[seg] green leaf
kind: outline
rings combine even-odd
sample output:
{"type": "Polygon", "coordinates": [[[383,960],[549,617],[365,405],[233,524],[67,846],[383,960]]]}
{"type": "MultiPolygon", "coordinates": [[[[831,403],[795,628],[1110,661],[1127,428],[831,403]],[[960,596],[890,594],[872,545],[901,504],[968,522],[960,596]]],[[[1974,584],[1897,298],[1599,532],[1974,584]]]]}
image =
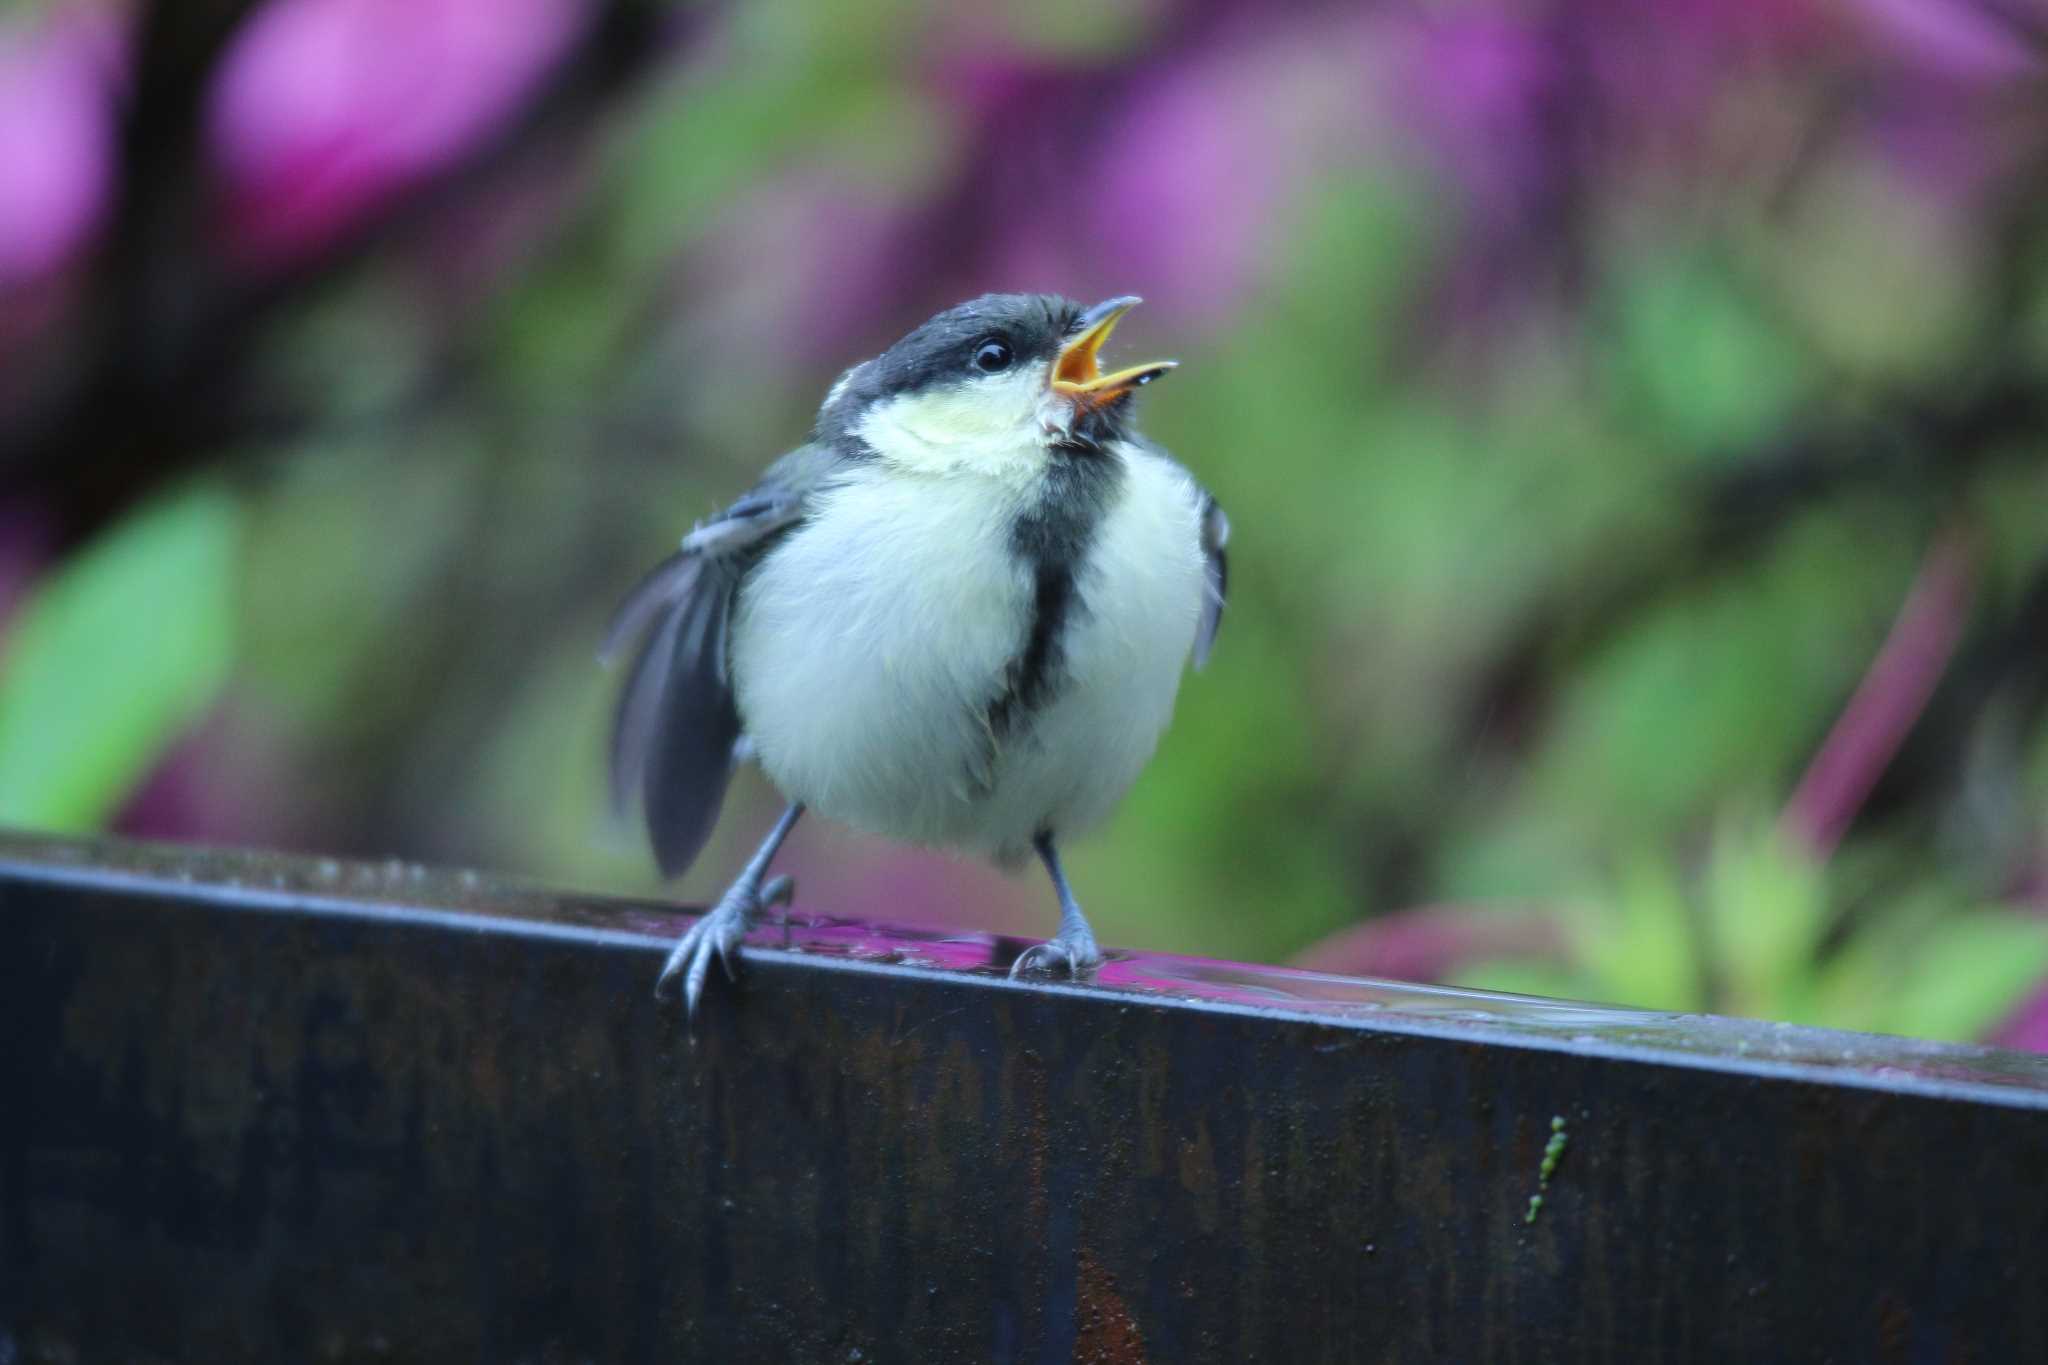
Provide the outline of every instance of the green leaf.
{"type": "Polygon", "coordinates": [[[1809,975],[1829,919],[1825,868],[1786,841],[1774,825],[1759,815],[1724,817],[1717,828],[1701,891],[1710,917],[1712,940],[1732,1009],[1751,1016],[1805,1020],[1808,1016],[1809,975]]]}
{"type": "Polygon", "coordinates": [[[1981,911],[1943,917],[1936,932],[1927,935],[1901,981],[1896,982],[1874,1026],[1883,1031],[1931,1039],[1960,1041],[1980,1037],[2009,1013],[2027,993],[2048,978],[2048,922],[2015,914],[1981,911]]]}
{"type": "Polygon", "coordinates": [[[1703,1007],[1696,938],[1682,877],[1668,859],[1646,850],[1624,862],[1606,901],[1581,912],[1574,921],[1578,957],[1600,985],[1598,998],[1647,1008],[1689,1010],[1703,1007]]]}
{"type": "Polygon", "coordinates": [[[1760,436],[1791,409],[1803,391],[1804,377],[1800,354],[1778,333],[1729,272],[1708,256],[1679,254],[1622,272],[1613,305],[1617,338],[1612,364],[1623,389],[1655,426],[1695,450],[1733,449],[1760,436]]]}
{"type": "Polygon", "coordinates": [[[76,832],[101,827],[174,738],[200,715],[221,690],[233,653],[235,565],[242,521],[239,503],[217,488],[199,488],[153,503],[103,535],[41,581],[0,650],[0,823],[76,832]]]}

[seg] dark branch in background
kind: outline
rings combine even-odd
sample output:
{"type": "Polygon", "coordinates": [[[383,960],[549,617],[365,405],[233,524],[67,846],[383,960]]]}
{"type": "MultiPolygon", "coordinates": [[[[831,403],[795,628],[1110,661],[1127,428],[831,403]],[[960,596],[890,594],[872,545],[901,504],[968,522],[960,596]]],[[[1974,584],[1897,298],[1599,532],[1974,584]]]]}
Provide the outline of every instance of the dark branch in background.
{"type": "Polygon", "coordinates": [[[2025,0],[1975,0],[1973,7],[1995,24],[2005,29],[2008,35],[2040,51],[2048,52],[2048,25],[2039,9],[2025,0]]]}
{"type": "Polygon", "coordinates": [[[1623,567],[1596,585],[1575,584],[1569,594],[1531,611],[1521,631],[1485,673],[1472,709],[1476,721],[1490,711],[1525,714],[1534,699],[1525,690],[1530,679],[1570,666],[1604,645],[1643,614],[1729,565],[1762,552],[1810,511],[1839,501],[1866,497],[1932,513],[1948,506],[1979,476],[2006,460],[2040,456],[2027,442],[2048,420],[2048,388],[2035,376],[2012,374],[1989,380],[1976,393],[1952,403],[1908,402],[1881,416],[1781,438],[1740,468],[1701,479],[1694,498],[1702,510],[1687,528],[1614,558],[1623,567]]]}
{"type": "Polygon", "coordinates": [[[159,357],[176,357],[211,260],[198,250],[200,127],[206,89],[234,31],[253,9],[252,0],[166,0],[143,7],[135,20],[130,94],[119,125],[112,220],[68,332],[56,344],[18,359],[25,372],[8,378],[19,408],[0,429],[0,475],[12,489],[30,491],[53,502],[62,541],[81,537],[123,501],[130,467],[167,459],[172,433],[155,429],[166,368],[159,357]]]}
{"type": "MultiPolygon", "coordinates": [[[[1677,529],[1664,522],[1632,545],[1608,546],[1600,575],[1573,575],[1523,615],[1519,630],[1475,673],[1469,702],[1439,762],[1444,771],[1464,771],[1476,762],[1514,769],[1545,730],[1557,683],[1658,608],[1767,550],[1811,513],[1850,502],[1895,507],[1935,531],[1977,481],[2016,463],[2043,459],[2042,431],[2048,430],[2048,381],[2010,369],[1949,400],[1905,399],[1861,419],[1820,422],[1767,443],[1738,465],[1697,479],[1688,501],[1700,510],[1677,529]]],[[[1982,708],[2010,679],[2021,681],[2030,719],[2048,714],[2048,562],[2016,612],[2000,618],[1994,598],[1859,816],[1865,821],[1909,807],[1930,811],[1954,785],[1982,708]]],[[[1397,807],[1364,810],[1344,835],[1361,905],[1402,906],[1429,892],[1428,873],[1447,837],[1471,817],[1469,790],[1453,783],[1405,793],[1397,807]]],[[[1303,819],[1345,800],[1337,767],[1305,807],[1303,819]]]]}
{"type": "MultiPolygon", "coordinates": [[[[2019,362],[2031,302],[2040,298],[2041,244],[2048,235],[2048,202],[2035,191],[2048,159],[2037,152],[1989,214],[1992,230],[1977,296],[1976,342],[1954,372],[1961,377],[1950,392],[1913,391],[1879,399],[1862,417],[1814,421],[1780,435],[1735,464],[1700,480],[1692,500],[1700,510],[1676,536],[1667,530],[1612,558],[1618,569],[1567,585],[1557,598],[1530,611],[1520,631],[1480,674],[1461,744],[1516,744],[1539,731],[1551,684],[1652,610],[1745,559],[1763,553],[1811,512],[1852,501],[1892,508],[1928,529],[1952,520],[1967,532],[1959,505],[1974,485],[2016,463],[2042,461],[2048,421],[2048,379],[2019,362]]],[[[1930,814],[1958,784],[1972,733],[1992,700],[2011,692],[2029,723],[2048,710],[2048,563],[2014,611],[2001,615],[1995,597],[1987,604],[1894,759],[1878,778],[1858,819],[1930,814]]]]}
{"type": "Polygon", "coordinates": [[[1968,534],[1950,531],[1930,549],[1883,646],[1782,813],[1782,827],[1800,845],[1820,861],[1830,856],[1917,721],[1946,671],[1968,617],[1976,574],[1976,554],[1968,534]]]}
{"type": "MultiPolygon", "coordinates": [[[[1559,682],[1653,611],[1769,548],[1814,513],[1846,504],[1891,509],[1907,524],[1968,526],[1958,505],[1977,484],[2011,466],[2048,457],[2048,376],[2026,369],[2024,335],[2047,268],[2048,199],[2035,189],[2048,171],[2048,149],[2035,147],[1984,216],[1990,227],[1976,289],[1975,342],[1949,373],[1950,387],[1878,394],[1853,416],[1807,415],[1749,451],[1718,460],[1676,502],[1695,511],[1604,549],[1599,569],[1571,575],[1523,614],[1519,628],[1475,671],[1463,719],[1446,742],[1440,764],[1447,772],[1516,768],[1544,731],[1559,682]]],[[[2009,612],[1994,587],[1980,596],[1978,611],[1941,681],[1855,817],[1860,828],[1904,817],[1928,833],[1962,782],[1973,736],[1993,703],[2010,704],[2018,736],[2048,717],[2048,561],[2009,612]]],[[[1470,821],[1477,787],[1451,783],[1408,794],[1396,806],[1357,811],[1344,845],[1362,905],[1400,906],[1430,892],[1428,874],[1447,838],[1470,821]]],[[[1559,175],[1587,178],[1598,170],[1566,140],[1557,146],[1559,175]]],[[[1324,797],[1343,803],[1334,779],[1324,797]]],[[[1571,191],[1559,190],[1552,201],[1571,203],[1571,191]]]]}
{"type": "MultiPolygon", "coordinates": [[[[1866,824],[1898,823],[1932,825],[1936,798],[1956,796],[1963,788],[1974,749],[1972,738],[1999,705],[2010,706],[2011,733],[2019,739],[2035,734],[2048,715],[2048,557],[2037,562],[2007,610],[1989,612],[1945,676],[1907,742],[1873,790],[1862,817],[1866,824]]],[[[2024,862],[2028,851],[2015,851],[2024,862]]]]}
{"type": "Polygon", "coordinates": [[[254,435],[274,420],[250,386],[250,360],[267,324],[376,252],[399,245],[526,161],[538,149],[577,138],[625,101],[696,25],[677,23],[648,0],[616,0],[594,14],[584,34],[518,114],[456,166],[367,217],[336,243],[292,267],[257,280],[231,274],[209,242],[200,120],[222,53],[239,23],[255,8],[248,0],[163,0],[144,9],[138,24],[133,95],[124,116],[115,219],[67,344],[51,347],[14,397],[24,400],[0,435],[0,482],[39,501],[54,516],[59,543],[75,543],[166,482],[254,435]]]}

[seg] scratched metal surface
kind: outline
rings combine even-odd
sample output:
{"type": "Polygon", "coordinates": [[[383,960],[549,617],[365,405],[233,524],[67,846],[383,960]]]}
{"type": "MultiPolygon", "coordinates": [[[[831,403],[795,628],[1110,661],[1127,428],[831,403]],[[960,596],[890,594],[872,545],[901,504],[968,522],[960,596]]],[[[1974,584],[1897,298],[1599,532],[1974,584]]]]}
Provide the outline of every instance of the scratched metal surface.
{"type": "Polygon", "coordinates": [[[2048,1357],[2048,1060],[1997,1051],[1501,997],[1159,956],[1119,957],[1096,988],[1024,987],[1000,979],[1014,941],[901,933],[814,917],[762,933],[741,991],[714,990],[694,1043],[648,985],[682,913],[418,868],[0,836],[0,1360],[990,1360],[2008,1361],[2048,1357]],[[1564,1119],[1564,1149],[1529,1221],[1553,1117],[1564,1119]]]}

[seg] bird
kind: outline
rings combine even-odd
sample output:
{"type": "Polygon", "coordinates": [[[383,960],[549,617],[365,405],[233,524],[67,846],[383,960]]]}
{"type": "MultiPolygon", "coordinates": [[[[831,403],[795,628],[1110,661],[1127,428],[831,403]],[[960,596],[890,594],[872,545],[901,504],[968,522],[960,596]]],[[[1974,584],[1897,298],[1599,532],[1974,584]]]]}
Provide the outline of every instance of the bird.
{"type": "Polygon", "coordinates": [[[1148,763],[1169,721],[1184,669],[1207,663],[1226,597],[1228,521],[1215,498],[1133,423],[1133,395],[1177,366],[1163,359],[1103,373],[1099,354],[1119,321],[1142,300],[1125,295],[1088,307],[1054,294],[987,294],[942,311],[831,384],[808,437],[720,514],[698,524],[620,603],[600,656],[608,662],[638,644],[620,691],[610,739],[611,800],[622,813],[637,802],[661,874],[680,875],[709,838],[735,767],[752,759],[788,805],[724,895],[676,942],[655,985],[658,998],[676,980],[693,1019],[714,957],[732,979],[734,953],[759,915],[792,899],[792,880],[768,875],[778,849],[806,810],[893,841],[985,856],[1011,871],[1037,856],[1060,903],[1056,935],[1018,954],[1010,975],[1090,977],[1104,958],[1063,869],[1059,848],[1109,815],[1148,763]]]}

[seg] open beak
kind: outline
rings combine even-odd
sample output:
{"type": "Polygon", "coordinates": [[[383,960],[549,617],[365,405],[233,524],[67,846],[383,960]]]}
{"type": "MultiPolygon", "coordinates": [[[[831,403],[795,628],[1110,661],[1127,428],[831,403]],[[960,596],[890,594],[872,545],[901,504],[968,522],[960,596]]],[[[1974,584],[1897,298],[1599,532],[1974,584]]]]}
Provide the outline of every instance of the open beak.
{"type": "Polygon", "coordinates": [[[1080,331],[1062,347],[1052,370],[1051,389],[1074,400],[1079,411],[1105,407],[1177,366],[1177,361],[1154,361],[1106,374],[1099,373],[1098,353],[1122,316],[1142,301],[1134,295],[1104,301],[1084,313],[1079,321],[1080,331]]]}

